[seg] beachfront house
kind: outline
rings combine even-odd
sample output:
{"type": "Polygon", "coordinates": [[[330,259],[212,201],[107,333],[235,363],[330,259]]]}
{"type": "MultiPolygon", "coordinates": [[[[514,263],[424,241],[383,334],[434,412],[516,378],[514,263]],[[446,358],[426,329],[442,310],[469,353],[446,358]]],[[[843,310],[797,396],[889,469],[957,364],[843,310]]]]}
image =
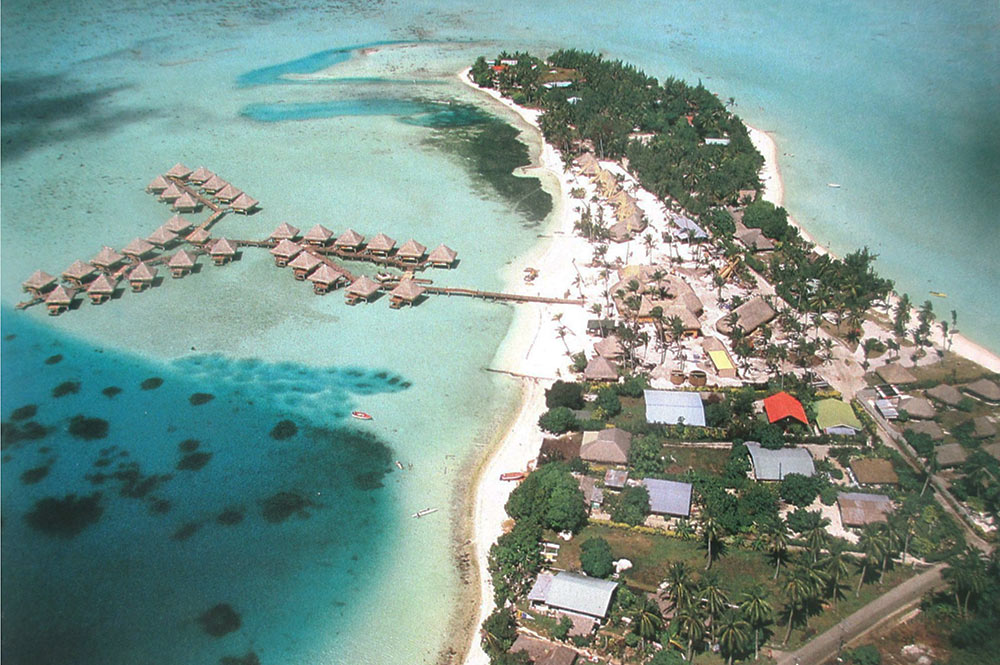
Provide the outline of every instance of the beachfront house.
{"type": "Polygon", "coordinates": [[[597,355],[589,360],[584,372],[584,377],[587,381],[600,382],[618,382],[619,374],[618,366],[610,360],[600,355],[597,355]]]}
{"type": "Polygon", "coordinates": [[[671,391],[646,389],[644,394],[646,422],[653,424],[661,424],[676,425],[680,424],[704,427],[706,425],[703,401],[698,392],[671,391]]]}
{"type": "Polygon", "coordinates": [[[614,593],[619,584],[615,582],[564,571],[556,573],[543,571],[538,576],[527,597],[532,607],[539,610],[569,617],[574,623],[574,627],[585,630],[587,635],[605,619],[614,593]]]}
{"type": "Polygon", "coordinates": [[[892,504],[887,496],[873,494],[849,492],[839,492],[837,499],[837,503],[843,525],[849,527],[862,527],[868,524],[887,522],[888,515],[892,510],[892,504]]]}
{"type": "Polygon", "coordinates": [[[586,461],[604,464],[616,464],[625,465],[628,461],[628,456],[632,440],[632,434],[618,428],[608,428],[602,430],[584,432],[580,452],[580,458],[586,461]]]}
{"type": "Polygon", "coordinates": [[[649,509],[651,514],[672,517],[686,518],[690,516],[692,489],[692,484],[683,482],[649,478],[644,478],[642,482],[649,494],[649,509]]]}
{"type": "Polygon", "coordinates": [[[754,478],[759,481],[782,481],[790,472],[811,477],[816,473],[812,456],[807,449],[799,447],[788,447],[775,450],[763,448],[759,442],[750,441],[745,443],[749,453],[754,478]]]}

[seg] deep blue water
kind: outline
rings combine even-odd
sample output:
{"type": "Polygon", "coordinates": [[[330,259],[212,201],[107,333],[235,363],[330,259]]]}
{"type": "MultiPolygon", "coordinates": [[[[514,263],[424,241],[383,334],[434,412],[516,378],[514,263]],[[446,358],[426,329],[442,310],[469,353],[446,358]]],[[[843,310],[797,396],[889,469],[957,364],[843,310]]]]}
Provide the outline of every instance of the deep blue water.
{"type": "Polygon", "coordinates": [[[383,532],[396,522],[384,476],[394,470],[392,452],[348,416],[361,396],[407,389],[405,378],[392,373],[360,368],[327,369],[198,355],[165,364],[82,343],[5,309],[2,314],[2,415],[4,423],[2,479],[3,565],[2,569],[3,661],[11,663],[190,663],[196,653],[204,663],[253,651],[265,662],[283,662],[309,651],[309,641],[337,632],[336,614],[328,611],[376,577],[383,532]],[[197,618],[219,603],[229,604],[240,616],[241,626],[221,637],[209,636],[197,618]]]}

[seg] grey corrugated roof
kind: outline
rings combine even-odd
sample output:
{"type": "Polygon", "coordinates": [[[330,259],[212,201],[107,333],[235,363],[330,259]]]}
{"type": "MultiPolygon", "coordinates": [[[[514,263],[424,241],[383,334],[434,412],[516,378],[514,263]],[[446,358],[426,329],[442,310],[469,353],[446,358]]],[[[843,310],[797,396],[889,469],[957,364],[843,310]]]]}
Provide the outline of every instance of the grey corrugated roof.
{"type": "Polygon", "coordinates": [[[688,517],[690,512],[692,485],[688,483],[658,479],[646,478],[642,481],[648,491],[650,509],[651,513],[688,517]]]}
{"type": "Polygon", "coordinates": [[[528,600],[532,602],[545,602],[549,588],[554,577],[553,573],[547,572],[540,572],[537,577],[536,580],[528,594],[528,600]]]}
{"type": "Polygon", "coordinates": [[[796,473],[807,476],[812,476],[815,472],[812,455],[806,449],[797,447],[774,450],[762,448],[759,442],[746,442],[751,459],[756,480],[781,480],[790,473],[796,473]]]}
{"type": "Polygon", "coordinates": [[[646,408],[646,419],[648,423],[678,424],[682,417],[685,425],[705,426],[704,406],[699,394],[694,392],[651,390],[646,389],[644,393],[646,408]]]}
{"type": "Polygon", "coordinates": [[[607,612],[613,593],[618,585],[617,583],[597,578],[588,577],[577,573],[559,572],[554,577],[548,587],[545,602],[549,606],[595,617],[604,618],[607,612]]]}
{"type": "Polygon", "coordinates": [[[606,487],[617,488],[623,488],[628,480],[628,471],[623,469],[608,469],[605,475],[604,483],[606,487]]]}

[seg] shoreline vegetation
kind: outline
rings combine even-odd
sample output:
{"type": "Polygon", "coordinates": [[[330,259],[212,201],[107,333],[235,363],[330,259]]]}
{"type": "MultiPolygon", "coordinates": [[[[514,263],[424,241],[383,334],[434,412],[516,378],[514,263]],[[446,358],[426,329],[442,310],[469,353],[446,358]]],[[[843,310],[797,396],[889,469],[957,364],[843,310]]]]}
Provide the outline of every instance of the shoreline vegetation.
{"type": "MultiPolygon", "coordinates": [[[[559,51],[546,62],[524,54],[502,54],[489,64],[483,59],[458,74],[459,80],[516,115],[534,162],[522,171],[542,178],[553,197],[554,208],[548,230],[534,251],[510,268],[508,291],[557,295],[573,293],[593,304],[589,309],[532,304],[518,309],[514,322],[494,361],[494,371],[510,374],[521,383],[521,397],[506,431],[499,432],[474,464],[461,509],[472,521],[455,529],[456,552],[474,549],[468,588],[459,604],[447,662],[464,653],[465,665],[485,665],[491,661],[481,645],[480,627],[495,609],[489,563],[490,546],[513,525],[504,508],[517,483],[501,480],[502,473],[531,471],[544,433],[537,423],[546,409],[546,389],[557,380],[574,381],[572,362],[589,357],[588,320],[612,315],[614,305],[607,288],[609,267],[651,263],[654,253],[677,266],[676,272],[706,301],[703,323],[707,337],[721,338],[707,327],[724,319],[729,285],[714,278],[711,270],[684,270],[690,262],[700,268],[705,246],[717,241],[723,250],[714,256],[724,265],[734,255],[743,258],[729,272],[756,286],[749,290],[776,303],[782,298],[787,312],[794,304],[805,321],[803,337],[828,338],[825,360],[814,371],[847,398],[867,387],[863,377],[872,366],[862,340],[888,330],[898,320],[922,322],[913,345],[903,344],[913,366],[927,365],[944,357],[946,349],[993,372],[1000,372],[1000,357],[956,333],[954,311],[951,325],[936,326],[928,307],[911,309],[872,268],[875,257],[865,249],[838,260],[821,247],[780,206],[784,197],[776,145],[769,133],[746,125],[700,85],[694,91],[712,111],[720,149],[744,141],[759,159],[741,155],[730,172],[729,188],[716,181],[709,196],[686,199],[696,214],[676,201],[684,196],[676,182],[661,183],[660,197],[644,188],[631,171],[645,158],[650,162],[636,170],[650,174],[659,168],[643,147],[659,140],[640,126],[604,127],[607,143],[576,134],[564,107],[537,109],[539,85],[566,104],[574,105],[579,71],[600,62],[599,57],[572,51],[559,51]],[[796,289],[793,278],[772,285],[767,278],[770,266],[734,242],[735,222],[743,222],[780,247],[798,248],[800,265],[849,266],[833,279],[861,282],[868,291],[860,304],[829,315],[834,303],[796,289]],[[636,230],[602,198],[599,184],[589,184],[592,165],[612,175],[619,189],[629,192],[635,212],[636,230]],[[608,233],[604,224],[593,224],[591,200],[606,208],[626,231],[617,243],[606,235],[596,241],[595,232],[608,233]],[[683,247],[673,226],[690,214],[712,233],[708,243],[696,243],[693,229],[683,247]],[[534,83],[535,91],[526,95],[524,83],[508,77],[505,91],[484,85],[484,65],[492,82],[516,69],[534,83]],[[746,210],[756,204],[760,220],[747,220],[746,210]],[[801,305],[804,299],[821,301],[817,311],[801,305]],[[594,158],[581,168],[579,155],[589,151],[594,158]],[[719,305],[706,302],[717,292],[719,305]],[[584,353],[572,355],[570,345],[584,353]],[[745,180],[748,167],[754,181],[745,180]]],[[[765,363],[756,361],[733,341],[727,350],[737,357],[744,377],[766,377],[765,363]]],[[[705,130],[698,112],[680,114],[672,128],[705,130]]],[[[649,356],[656,340],[645,339],[645,344],[626,344],[626,354],[649,356]]],[[[794,364],[788,355],[767,368],[791,372],[794,364]]],[[[798,350],[800,355],[822,353],[819,343],[798,350]]],[[[646,76],[626,65],[624,78],[646,76]]],[[[799,367],[811,373],[814,364],[800,361],[799,367]]],[[[811,290],[823,285],[820,279],[810,278],[811,290]]],[[[738,386],[742,382],[719,380],[718,385],[738,386]]],[[[665,339],[656,348],[666,358],[665,339]]],[[[665,87],[686,85],[669,79],[665,87]]],[[[732,297],[733,308],[746,298],[732,297]]],[[[675,339],[678,354],[682,348],[679,334],[675,339]]]]}

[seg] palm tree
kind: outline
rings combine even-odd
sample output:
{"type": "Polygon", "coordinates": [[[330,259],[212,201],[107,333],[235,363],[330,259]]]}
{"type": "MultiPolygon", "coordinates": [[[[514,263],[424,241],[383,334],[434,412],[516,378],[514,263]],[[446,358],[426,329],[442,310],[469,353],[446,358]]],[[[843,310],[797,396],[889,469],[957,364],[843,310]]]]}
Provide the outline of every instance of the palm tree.
{"type": "Polygon", "coordinates": [[[677,633],[685,637],[687,644],[687,652],[686,659],[688,663],[692,662],[694,648],[694,644],[702,640],[705,632],[705,627],[704,622],[694,606],[683,609],[674,617],[678,627],[677,633]]]}
{"type": "Polygon", "coordinates": [[[702,602],[706,603],[706,608],[710,623],[710,632],[711,642],[715,642],[715,629],[716,619],[728,605],[728,596],[722,587],[716,574],[706,574],[702,580],[699,590],[702,602]]]}
{"type": "Polygon", "coordinates": [[[709,514],[701,518],[701,536],[705,543],[707,548],[707,560],[705,570],[709,570],[714,558],[713,553],[713,543],[717,544],[724,535],[724,531],[720,524],[709,514]]]}
{"type": "Polygon", "coordinates": [[[877,524],[867,524],[862,527],[862,531],[858,544],[864,556],[860,565],[861,569],[855,597],[859,597],[862,583],[872,565],[881,562],[889,548],[884,533],[879,529],[877,524]]]}
{"type": "Polygon", "coordinates": [[[743,592],[739,606],[741,612],[754,631],[754,646],[755,660],[759,660],[759,640],[761,629],[771,621],[773,609],[767,598],[766,588],[759,584],[751,587],[743,592]]]}
{"type": "Polygon", "coordinates": [[[812,560],[813,564],[817,563],[819,555],[827,541],[829,536],[825,528],[831,524],[829,518],[820,518],[813,524],[809,528],[804,534],[807,545],[812,555],[812,560]]]}
{"type": "Polygon", "coordinates": [[[787,644],[792,628],[794,618],[805,610],[808,601],[815,597],[816,591],[814,579],[807,568],[799,567],[794,569],[786,582],[782,585],[782,589],[787,599],[788,623],[786,635],[781,645],[787,644]]]}
{"type": "Polygon", "coordinates": [[[831,541],[826,555],[819,562],[820,569],[823,573],[826,579],[828,595],[832,598],[835,608],[845,586],[842,582],[848,576],[849,570],[846,549],[846,544],[843,540],[838,538],[831,541]]]}
{"type": "Polygon", "coordinates": [[[655,245],[654,239],[651,234],[647,233],[643,238],[643,243],[647,251],[647,260],[651,261],[651,254],[652,250],[655,245]]]}
{"type": "Polygon", "coordinates": [[[763,536],[767,550],[771,556],[775,559],[776,565],[773,579],[776,580],[782,561],[787,559],[788,546],[789,544],[787,523],[783,520],[779,518],[776,522],[768,527],[763,536]]]}
{"type": "Polygon", "coordinates": [[[723,615],[720,622],[719,641],[722,652],[726,655],[728,665],[732,665],[735,653],[744,651],[749,640],[750,624],[733,611],[729,611],[723,615]]]}
{"type": "Polygon", "coordinates": [[[663,627],[663,620],[657,605],[643,594],[638,600],[630,615],[632,630],[640,639],[644,646],[646,640],[654,639],[663,627]]]}
{"type": "Polygon", "coordinates": [[[696,586],[692,576],[692,569],[684,561],[675,561],[668,570],[666,579],[668,587],[664,595],[671,600],[678,611],[691,606],[696,586]]]}
{"type": "Polygon", "coordinates": [[[569,331],[569,329],[565,326],[561,325],[557,327],[556,332],[559,337],[564,345],[567,355],[571,355],[568,345],[565,338],[569,331]]]}
{"type": "Polygon", "coordinates": [[[967,546],[961,555],[952,558],[949,562],[949,567],[944,570],[943,575],[950,585],[955,598],[957,610],[967,617],[969,600],[973,595],[978,596],[985,590],[988,580],[987,563],[983,555],[978,549],[967,546]],[[964,593],[964,605],[959,605],[959,601],[961,593],[964,593]]]}

